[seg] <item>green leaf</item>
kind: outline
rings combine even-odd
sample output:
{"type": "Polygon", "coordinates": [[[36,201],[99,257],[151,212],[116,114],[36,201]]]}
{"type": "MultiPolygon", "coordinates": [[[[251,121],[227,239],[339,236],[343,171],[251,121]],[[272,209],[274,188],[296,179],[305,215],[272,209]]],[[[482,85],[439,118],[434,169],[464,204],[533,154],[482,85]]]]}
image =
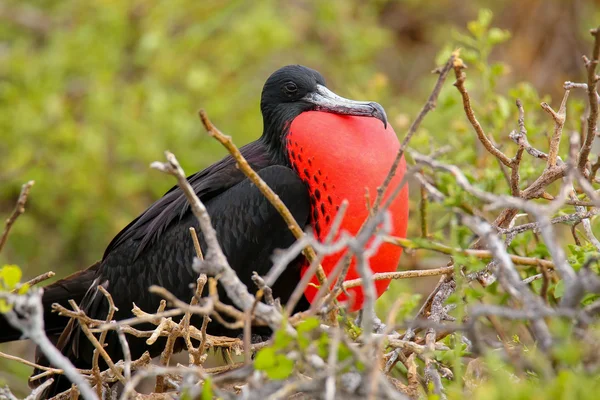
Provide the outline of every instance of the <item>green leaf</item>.
{"type": "Polygon", "coordinates": [[[270,379],[277,380],[283,380],[287,378],[292,374],[294,366],[294,361],[289,359],[285,355],[279,354],[275,358],[275,366],[266,370],[265,372],[270,379]]]}
{"type": "Polygon", "coordinates": [[[213,397],[212,382],[209,376],[205,380],[203,385],[201,399],[204,400],[212,400],[213,397]]]}
{"type": "Polygon", "coordinates": [[[270,379],[277,380],[283,380],[290,376],[293,371],[294,365],[294,361],[289,359],[283,354],[278,354],[271,346],[260,350],[257,355],[254,362],[255,369],[264,371],[270,379]]]}
{"type": "Polygon", "coordinates": [[[285,349],[293,340],[293,339],[287,332],[283,330],[280,330],[275,332],[274,339],[273,348],[279,350],[285,349]]]}
{"type": "Polygon", "coordinates": [[[22,275],[21,269],[15,265],[4,265],[0,271],[0,278],[2,281],[3,285],[6,290],[12,290],[20,282],[22,275]]]}
{"type": "Polygon", "coordinates": [[[5,313],[11,310],[13,306],[8,303],[7,303],[5,299],[0,299],[0,313],[5,313]]]}
{"type": "Polygon", "coordinates": [[[483,28],[487,28],[490,24],[492,20],[493,16],[493,12],[491,10],[483,8],[479,12],[477,21],[483,28]]]}
{"type": "Polygon", "coordinates": [[[316,317],[310,317],[300,323],[296,326],[296,329],[299,334],[307,333],[312,331],[316,329],[320,326],[320,322],[318,318],[316,317]]]}
{"type": "Polygon", "coordinates": [[[556,285],[554,289],[554,297],[558,299],[563,297],[565,289],[564,286],[564,281],[562,280],[560,280],[556,285]]]}
{"type": "Polygon", "coordinates": [[[493,63],[491,66],[490,70],[493,76],[500,76],[504,74],[506,72],[507,68],[505,64],[499,62],[497,63],[493,63]]]}
{"type": "Polygon", "coordinates": [[[488,34],[488,39],[490,43],[490,44],[494,45],[502,43],[510,39],[511,35],[509,31],[493,27],[495,28],[491,28],[488,34]]]}
{"type": "Polygon", "coordinates": [[[468,30],[477,38],[481,37],[483,33],[485,28],[482,26],[480,22],[476,21],[469,21],[467,25],[468,30]]]}
{"type": "Polygon", "coordinates": [[[582,305],[585,306],[589,305],[596,301],[596,300],[600,299],[600,295],[598,295],[593,293],[589,293],[585,295],[581,302],[582,305]]]}
{"type": "Polygon", "coordinates": [[[297,325],[296,328],[298,335],[297,341],[300,349],[304,350],[310,345],[311,339],[311,332],[315,331],[319,327],[320,323],[318,318],[314,317],[310,317],[297,325]]]}
{"type": "Polygon", "coordinates": [[[501,116],[505,119],[509,117],[511,108],[509,103],[507,99],[506,98],[502,96],[498,96],[497,99],[498,110],[499,110],[501,116]]]}
{"type": "Polygon", "coordinates": [[[275,359],[276,353],[274,349],[270,347],[265,347],[258,352],[255,358],[254,365],[257,370],[261,370],[265,371],[271,368],[275,365],[275,359]]]}
{"type": "Polygon", "coordinates": [[[29,289],[30,285],[26,283],[22,285],[19,288],[17,293],[20,295],[22,295],[26,293],[29,289]]]}
{"type": "Polygon", "coordinates": [[[326,360],[329,352],[329,339],[328,337],[324,332],[319,339],[317,343],[317,354],[322,358],[326,360]]]}

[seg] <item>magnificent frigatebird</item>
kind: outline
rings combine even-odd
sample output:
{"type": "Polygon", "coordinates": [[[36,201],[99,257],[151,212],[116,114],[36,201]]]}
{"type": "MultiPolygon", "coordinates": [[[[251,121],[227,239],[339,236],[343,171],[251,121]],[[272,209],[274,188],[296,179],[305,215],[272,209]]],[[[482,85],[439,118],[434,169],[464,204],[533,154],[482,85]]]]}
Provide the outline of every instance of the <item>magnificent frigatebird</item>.
{"type": "MultiPolygon", "coordinates": [[[[335,94],[327,88],[323,77],[316,70],[292,64],[275,71],[265,83],[260,104],[264,125],[262,137],[240,148],[241,152],[262,178],[282,199],[302,228],[311,226],[316,237],[322,240],[327,233],[338,208],[345,198],[350,202],[340,230],[356,234],[368,215],[365,200],[365,188],[374,194],[386,176],[399,148],[398,138],[388,124],[383,108],[377,103],[348,100],[335,94]]],[[[110,292],[119,310],[114,316],[117,321],[131,316],[132,302],[146,312],[155,312],[161,299],[147,291],[150,285],[161,285],[187,303],[193,295],[193,284],[198,276],[191,267],[195,252],[188,228],[198,226],[184,195],[178,187],[174,187],[126,227],[110,242],[101,261],[89,268],[46,287],[43,295],[45,326],[48,336],[61,337],[56,346],[79,368],[91,368],[93,347],[76,326],[67,325],[68,319],[51,312],[52,302],[68,306],[67,299],[74,299],[90,318],[106,319],[109,304],[97,288],[101,285],[110,292]]],[[[232,157],[228,157],[187,178],[197,194],[205,204],[213,222],[218,238],[231,266],[251,291],[255,291],[251,278],[253,271],[265,276],[272,265],[271,257],[275,249],[289,247],[295,240],[279,213],[237,167],[232,157]]],[[[300,257],[290,265],[273,286],[273,294],[285,304],[307,266],[306,259],[300,257]]],[[[384,244],[370,260],[372,269],[377,272],[395,270],[401,253],[400,247],[384,244]]],[[[408,216],[408,191],[404,189],[390,207],[393,226],[392,234],[405,236],[408,216]]],[[[164,338],[149,348],[144,338],[127,337],[134,360],[147,350],[155,357],[164,347],[164,338]]],[[[0,342],[20,339],[20,333],[9,327],[5,320],[0,320],[0,342]]],[[[122,354],[116,335],[108,334],[106,350],[113,359],[119,359],[122,354]]],[[[229,330],[215,321],[209,325],[208,332],[214,335],[236,336],[241,332],[229,330]]],[[[310,284],[295,310],[307,309],[316,292],[310,284]]],[[[342,253],[326,256],[322,264],[326,272],[330,272],[342,253]]],[[[71,383],[61,376],[47,395],[67,389],[71,383]]],[[[362,291],[356,288],[352,309],[359,309],[362,303],[362,291]]],[[[404,174],[405,166],[403,160],[390,187],[397,185],[404,174]]],[[[384,291],[389,282],[377,281],[378,296],[384,291]]],[[[224,302],[229,302],[221,286],[218,293],[224,302]]],[[[352,266],[347,278],[357,276],[352,266]]],[[[192,324],[200,325],[199,318],[192,318],[192,324]]],[[[204,240],[200,237],[201,247],[206,250],[204,240]]],[[[149,325],[139,329],[152,329],[149,325]]]]}

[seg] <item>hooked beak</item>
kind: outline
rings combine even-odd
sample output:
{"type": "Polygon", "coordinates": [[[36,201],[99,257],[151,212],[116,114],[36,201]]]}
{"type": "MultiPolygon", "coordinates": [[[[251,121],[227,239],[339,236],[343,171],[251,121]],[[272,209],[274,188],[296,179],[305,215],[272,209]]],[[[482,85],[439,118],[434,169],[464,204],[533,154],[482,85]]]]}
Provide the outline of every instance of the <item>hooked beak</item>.
{"type": "Polygon", "coordinates": [[[383,122],[385,128],[387,128],[387,116],[382,106],[375,102],[370,102],[350,100],[337,95],[322,85],[317,85],[317,90],[304,96],[303,100],[315,105],[315,110],[346,115],[363,116],[374,117],[383,122]]]}

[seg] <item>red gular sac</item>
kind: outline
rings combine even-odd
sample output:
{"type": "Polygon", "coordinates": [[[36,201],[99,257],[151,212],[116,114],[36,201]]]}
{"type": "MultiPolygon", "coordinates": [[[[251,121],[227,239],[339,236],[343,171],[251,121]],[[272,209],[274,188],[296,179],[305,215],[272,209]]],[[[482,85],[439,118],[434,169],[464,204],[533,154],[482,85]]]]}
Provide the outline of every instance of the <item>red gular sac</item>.
{"type": "MultiPolygon", "coordinates": [[[[345,198],[349,204],[336,239],[345,231],[355,236],[369,215],[365,196],[367,189],[373,202],[377,194],[377,188],[382,184],[392,165],[400,146],[397,136],[389,124],[386,129],[380,120],[370,117],[347,116],[310,110],[301,114],[292,121],[287,138],[287,150],[291,165],[308,186],[311,200],[311,224],[315,236],[322,242],[327,235],[341,203],[345,198]]],[[[396,271],[402,251],[399,247],[384,242],[369,260],[370,269],[375,273],[396,271]]],[[[389,207],[392,223],[391,235],[406,237],[409,205],[407,184],[389,207]]],[[[339,301],[351,301],[350,310],[355,311],[361,308],[364,300],[362,288],[349,288],[350,300],[344,293],[338,297],[339,301]]],[[[401,182],[406,170],[406,165],[403,158],[387,191],[384,201],[401,182]]],[[[344,250],[325,257],[322,263],[325,273],[329,275],[345,252],[344,250]]],[[[389,285],[390,280],[380,280],[376,282],[377,297],[381,295],[389,285]]],[[[307,299],[312,302],[318,290],[315,286],[309,285],[304,292],[307,299]]],[[[357,261],[353,258],[346,280],[360,278],[354,266],[357,261]]],[[[313,276],[312,283],[318,286],[317,278],[313,276]]],[[[308,263],[302,268],[302,274],[306,273],[308,263]]]]}

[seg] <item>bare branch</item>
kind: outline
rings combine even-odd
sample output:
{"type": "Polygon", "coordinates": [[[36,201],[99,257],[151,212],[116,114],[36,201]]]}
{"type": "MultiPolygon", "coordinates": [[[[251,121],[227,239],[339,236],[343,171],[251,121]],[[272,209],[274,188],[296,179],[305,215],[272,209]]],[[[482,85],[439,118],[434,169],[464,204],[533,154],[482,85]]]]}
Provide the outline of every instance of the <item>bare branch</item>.
{"type": "Polygon", "coordinates": [[[568,97],[570,92],[569,90],[565,90],[564,96],[558,112],[556,112],[546,103],[541,103],[541,107],[549,114],[551,115],[555,123],[554,133],[550,142],[550,148],[547,161],[547,168],[550,169],[556,165],[561,137],[563,128],[566,118],[566,106],[568,97]]]}
{"type": "Polygon", "coordinates": [[[7,240],[10,231],[13,225],[19,216],[25,212],[25,206],[31,187],[36,183],[32,180],[22,185],[22,188],[20,193],[15,207],[12,213],[5,223],[5,227],[1,237],[0,235],[0,252],[1,252],[7,240]]]}
{"type": "Polygon", "coordinates": [[[43,316],[43,307],[41,297],[42,292],[41,289],[34,289],[23,295],[17,295],[6,293],[0,293],[0,296],[8,300],[13,305],[13,309],[5,314],[8,321],[11,325],[23,332],[24,336],[28,337],[35,343],[48,359],[50,363],[63,371],[70,381],[76,384],[83,398],[87,400],[96,400],[97,396],[85,379],[76,369],[72,364],[52,343],[45,334],[43,316]]]}
{"type": "Polygon", "coordinates": [[[444,83],[458,55],[458,51],[454,51],[443,67],[439,68],[435,72],[439,73],[438,79],[427,101],[409,128],[409,129],[400,146],[400,148],[387,176],[381,186],[377,190],[377,196],[373,208],[373,213],[377,212],[382,201],[383,197],[395,174],[399,164],[411,138],[416,132],[427,114],[436,107],[438,98],[444,83]]]}
{"type": "Polygon", "coordinates": [[[590,34],[594,37],[594,42],[591,60],[584,56],[584,60],[588,78],[587,87],[588,100],[590,108],[589,115],[587,121],[587,133],[583,145],[579,154],[578,164],[578,168],[581,174],[586,176],[585,170],[588,159],[596,133],[598,114],[598,106],[599,102],[596,89],[597,87],[598,77],[596,71],[600,56],[600,28],[590,30],[590,34]]]}
{"type": "Polygon", "coordinates": [[[480,141],[484,146],[486,150],[496,157],[501,163],[508,167],[512,167],[512,160],[503,153],[490,141],[476,117],[472,108],[469,94],[464,84],[466,79],[466,75],[463,71],[466,67],[461,58],[455,58],[453,67],[455,72],[456,80],[454,85],[459,91],[462,97],[464,110],[467,117],[474,129],[480,141]]]}
{"type": "MultiPolygon", "coordinates": [[[[239,150],[233,143],[230,137],[225,135],[212,124],[204,110],[200,110],[199,114],[203,124],[209,135],[218,140],[230,153],[236,161],[239,168],[257,187],[281,215],[287,224],[290,230],[299,241],[305,234],[287,207],[251,167],[245,159],[239,150]]],[[[310,246],[303,248],[303,253],[311,263],[316,258],[316,254],[310,246]]],[[[326,284],[327,278],[322,268],[320,266],[317,270],[317,276],[321,284],[326,284]]]]}

